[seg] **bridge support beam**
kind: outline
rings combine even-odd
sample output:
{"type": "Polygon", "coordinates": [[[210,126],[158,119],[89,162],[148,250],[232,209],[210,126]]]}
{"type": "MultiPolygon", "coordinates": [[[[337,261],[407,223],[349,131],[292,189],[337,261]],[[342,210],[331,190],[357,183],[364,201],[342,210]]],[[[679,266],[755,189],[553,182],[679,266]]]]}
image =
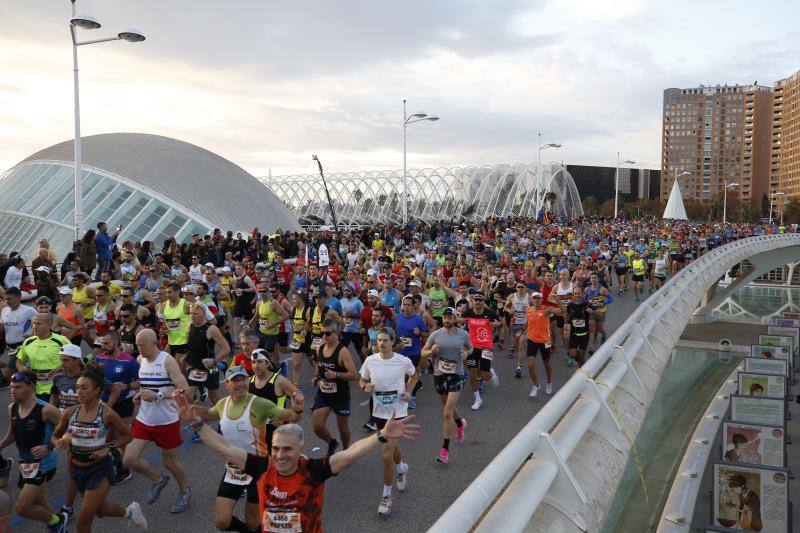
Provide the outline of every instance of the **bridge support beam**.
{"type": "Polygon", "coordinates": [[[711,311],[718,306],[736,290],[747,285],[762,275],[777,267],[793,263],[800,257],[800,247],[794,246],[769,251],[749,257],[748,261],[752,264],[752,269],[742,274],[732,283],[723,290],[716,294],[712,292],[716,290],[719,280],[715,283],[703,297],[700,305],[693,313],[690,320],[690,324],[702,324],[717,321],[712,316],[711,311]]]}

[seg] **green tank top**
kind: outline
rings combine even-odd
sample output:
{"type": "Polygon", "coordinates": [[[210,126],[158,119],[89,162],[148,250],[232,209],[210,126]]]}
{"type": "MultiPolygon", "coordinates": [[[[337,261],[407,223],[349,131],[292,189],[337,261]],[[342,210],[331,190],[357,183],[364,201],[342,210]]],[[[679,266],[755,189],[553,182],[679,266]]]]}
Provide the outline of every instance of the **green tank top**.
{"type": "Polygon", "coordinates": [[[172,307],[169,300],[166,301],[163,309],[164,317],[164,323],[167,329],[168,343],[173,346],[184,345],[188,343],[190,320],[190,314],[184,312],[185,300],[181,298],[176,306],[172,307]]]}
{"type": "Polygon", "coordinates": [[[279,314],[274,310],[274,306],[272,304],[273,300],[271,299],[268,301],[262,301],[258,303],[259,327],[259,333],[266,335],[276,335],[279,333],[280,323],[278,322],[279,318],[279,314]],[[269,327],[267,327],[268,324],[273,324],[269,327]]]}
{"type": "Polygon", "coordinates": [[[444,288],[430,288],[428,292],[428,296],[430,300],[433,317],[441,317],[446,306],[446,294],[444,288]]]}

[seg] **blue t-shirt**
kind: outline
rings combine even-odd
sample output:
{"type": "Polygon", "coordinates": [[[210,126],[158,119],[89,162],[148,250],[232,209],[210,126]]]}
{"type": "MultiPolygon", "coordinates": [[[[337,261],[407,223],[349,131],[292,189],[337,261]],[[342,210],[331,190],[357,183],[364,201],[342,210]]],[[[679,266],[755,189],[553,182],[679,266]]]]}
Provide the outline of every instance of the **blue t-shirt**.
{"type": "Polygon", "coordinates": [[[342,315],[345,323],[344,332],[358,332],[360,325],[360,313],[363,311],[364,307],[363,303],[357,298],[345,298],[340,301],[342,309],[342,315]]]}
{"type": "Polygon", "coordinates": [[[400,297],[400,293],[394,288],[390,291],[383,290],[380,295],[380,300],[382,304],[392,309],[393,313],[398,313],[399,311],[401,301],[400,297]]]}
{"type": "MultiPolygon", "coordinates": [[[[122,353],[115,358],[110,358],[107,354],[101,353],[94,357],[97,364],[103,367],[105,379],[113,383],[120,382],[128,384],[139,379],[139,363],[134,357],[126,353],[122,353]]],[[[120,402],[135,395],[135,391],[129,389],[126,396],[123,391],[117,401],[120,402]]],[[[105,402],[109,400],[110,390],[103,390],[102,399],[105,402]]]]}
{"type": "Polygon", "coordinates": [[[398,337],[404,346],[398,353],[408,357],[417,357],[421,356],[422,344],[421,336],[414,335],[413,331],[415,327],[419,329],[421,333],[427,331],[427,327],[423,319],[417,314],[408,317],[401,313],[396,315],[397,331],[398,337]]]}
{"type": "Polygon", "coordinates": [[[342,304],[340,300],[335,297],[331,297],[328,301],[325,302],[325,306],[336,311],[340,315],[342,315],[342,304]]]}

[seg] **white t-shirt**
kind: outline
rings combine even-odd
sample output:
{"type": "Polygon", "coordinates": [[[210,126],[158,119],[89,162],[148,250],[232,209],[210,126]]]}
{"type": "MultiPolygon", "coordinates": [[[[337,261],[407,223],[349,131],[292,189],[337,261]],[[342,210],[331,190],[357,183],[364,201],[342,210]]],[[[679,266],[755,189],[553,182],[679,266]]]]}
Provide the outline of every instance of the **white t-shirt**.
{"type": "Polygon", "coordinates": [[[31,319],[37,315],[36,310],[31,307],[24,305],[20,305],[15,311],[8,307],[4,307],[0,313],[0,318],[5,330],[5,342],[8,344],[16,344],[21,343],[24,339],[24,333],[31,331],[31,319]]]}
{"type": "Polygon", "coordinates": [[[375,388],[373,394],[373,416],[382,419],[389,419],[394,410],[396,419],[407,416],[408,402],[401,401],[401,395],[406,392],[405,377],[414,375],[415,369],[410,359],[395,352],[391,359],[383,359],[380,354],[373,354],[367,357],[360,371],[360,376],[374,384],[375,388]]]}

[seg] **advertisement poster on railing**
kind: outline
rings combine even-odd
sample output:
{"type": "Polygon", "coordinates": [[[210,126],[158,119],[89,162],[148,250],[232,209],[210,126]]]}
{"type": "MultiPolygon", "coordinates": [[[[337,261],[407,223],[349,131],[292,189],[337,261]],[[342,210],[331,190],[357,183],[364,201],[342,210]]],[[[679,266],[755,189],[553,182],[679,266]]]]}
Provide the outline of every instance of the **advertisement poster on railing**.
{"type": "Polygon", "coordinates": [[[782,312],[782,318],[796,319],[800,319],[800,312],[794,312],[786,311],[782,312]]]}
{"type": "Polygon", "coordinates": [[[793,351],[795,341],[793,337],[788,335],[762,334],[758,334],[758,345],[781,346],[789,347],[793,351]]]}
{"type": "Polygon", "coordinates": [[[774,398],[743,395],[730,395],[731,409],[731,413],[730,418],[735,421],[742,422],[750,422],[785,427],[785,410],[786,402],[784,398],[774,398]]]}
{"type": "Polygon", "coordinates": [[[768,320],[768,325],[771,325],[779,327],[791,327],[800,328],[800,319],[796,318],[770,317],[768,320]]]}
{"type": "Polygon", "coordinates": [[[742,465],[714,461],[714,486],[713,497],[714,509],[713,524],[738,530],[766,533],[788,533],[790,527],[788,485],[788,469],[775,467],[742,465]]]}
{"type": "Polygon", "coordinates": [[[793,337],[794,341],[794,347],[796,353],[800,348],[800,328],[796,328],[792,327],[787,328],[769,325],[768,328],[768,334],[780,335],[784,335],[793,337]]]}
{"type": "Polygon", "coordinates": [[[754,357],[759,357],[767,359],[781,359],[786,360],[789,364],[791,373],[792,363],[791,348],[787,346],[772,346],[761,344],[753,344],[751,347],[751,355],[754,357]]]}
{"type": "Polygon", "coordinates": [[[769,466],[782,467],[786,465],[785,444],[785,431],[782,427],[766,425],[745,423],[725,420],[722,427],[722,451],[721,455],[726,461],[753,464],[761,464],[769,466]]]}
{"type": "Polygon", "coordinates": [[[774,375],[750,372],[738,372],[738,394],[753,396],[764,396],[782,398],[786,397],[786,377],[781,375],[774,375]]]}
{"type": "Polygon", "coordinates": [[[766,374],[781,375],[779,376],[789,377],[789,366],[788,361],[780,359],[767,359],[752,357],[746,357],[744,360],[744,370],[748,372],[756,372],[766,374]]]}

